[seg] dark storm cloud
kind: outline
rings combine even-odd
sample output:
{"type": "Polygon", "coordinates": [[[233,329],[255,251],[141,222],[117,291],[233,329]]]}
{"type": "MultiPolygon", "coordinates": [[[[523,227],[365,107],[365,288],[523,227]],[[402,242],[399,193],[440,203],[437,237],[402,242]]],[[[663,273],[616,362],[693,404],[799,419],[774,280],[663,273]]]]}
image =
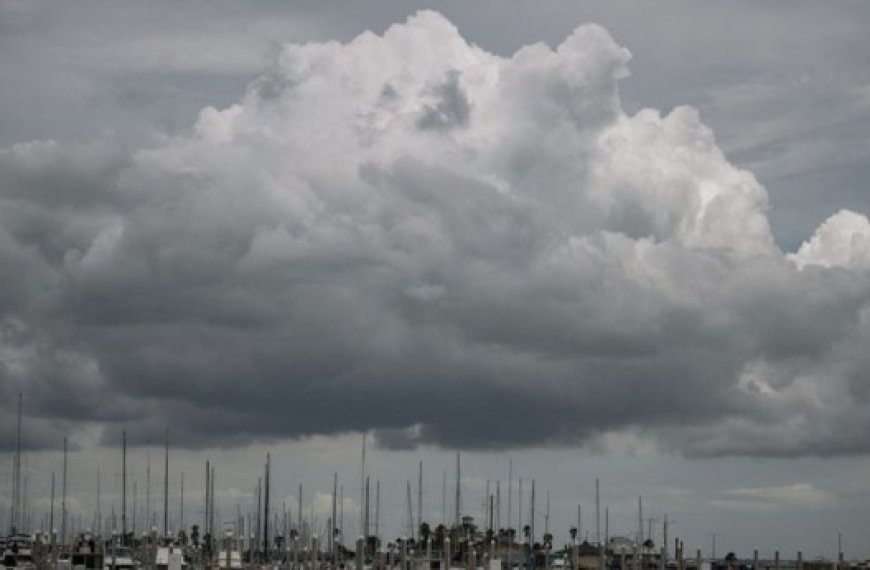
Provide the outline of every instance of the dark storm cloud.
{"type": "Polygon", "coordinates": [[[870,422],[862,347],[868,336],[870,222],[848,211],[832,218],[793,256],[782,255],[768,230],[767,194],[752,175],[729,164],[692,108],[625,114],[616,89],[631,55],[598,26],[581,26],[554,49],[536,43],[503,58],[467,43],[444,17],[426,11],[378,35],[366,33],[346,43],[287,44],[238,102],[222,110],[206,107],[189,133],[134,151],[108,140],[88,145],[42,142],[16,145],[0,151],[0,262],[4,277],[0,307],[0,377],[7,425],[19,390],[26,392],[28,413],[53,430],[125,424],[134,444],[158,437],[168,424],[178,446],[243,445],[255,441],[373,429],[382,446],[402,448],[428,443],[465,448],[499,448],[591,442],[608,435],[640,431],[660,444],[691,454],[791,455],[865,452],[868,445],[858,436],[870,422]]]}

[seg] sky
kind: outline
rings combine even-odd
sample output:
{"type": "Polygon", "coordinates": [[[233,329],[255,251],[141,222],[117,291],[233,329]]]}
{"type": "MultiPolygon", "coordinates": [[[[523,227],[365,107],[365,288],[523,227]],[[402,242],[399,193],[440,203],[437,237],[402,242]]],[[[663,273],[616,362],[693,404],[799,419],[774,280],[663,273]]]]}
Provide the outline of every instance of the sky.
{"type": "MultiPolygon", "coordinates": [[[[538,484],[537,529],[543,528],[546,490],[551,491],[551,527],[562,541],[581,506],[586,529],[594,530],[594,480],[600,478],[613,534],[634,535],[638,494],[659,537],[664,514],[686,544],[749,556],[753,550],[833,557],[840,531],[847,557],[868,557],[870,385],[866,374],[870,333],[870,141],[869,6],[864,2],[643,2],[321,2],[57,3],[4,0],[0,4],[0,423],[8,466],[14,446],[17,393],[24,393],[27,492],[41,521],[64,437],[71,442],[70,504],[87,520],[95,509],[96,471],[101,471],[103,510],[118,496],[120,433],[131,443],[131,478],[144,488],[144,463],[169,427],[173,494],[185,472],[187,517],[201,516],[203,461],[215,461],[222,517],[248,507],[267,452],[274,458],[276,496],[295,509],[296,485],[306,488],[302,510],[325,522],[334,471],[346,486],[347,537],[358,534],[360,440],[368,433],[371,476],[383,482],[385,533],[405,533],[404,485],[424,462],[424,517],[442,518],[442,477],[454,486],[454,452],[463,451],[463,506],[479,515],[487,479],[507,485],[508,471],[538,484]]],[[[11,469],[4,469],[4,511],[10,502],[11,469]]]]}

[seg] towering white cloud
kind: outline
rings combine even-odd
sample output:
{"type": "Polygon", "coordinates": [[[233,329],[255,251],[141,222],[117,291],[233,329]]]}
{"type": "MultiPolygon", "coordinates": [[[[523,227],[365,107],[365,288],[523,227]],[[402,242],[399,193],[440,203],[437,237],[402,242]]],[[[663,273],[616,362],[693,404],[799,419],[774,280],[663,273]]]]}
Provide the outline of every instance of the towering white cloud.
{"type": "Polygon", "coordinates": [[[168,420],[188,445],[374,428],[385,445],[519,446],[586,441],[640,429],[659,444],[695,454],[795,454],[864,452],[868,387],[862,375],[870,286],[866,268],[866,217],[841,213],[791,257],[779,252],[768,227],[766,194],[752,174],[732,166],[692,108],[626,114],[619,101],[617,82],[626,75],[630,54],[597,25],[580,26],[555,49],[538,43],[501,58],[466,42],[452,24],[434,12],[422,12],[378,35],[366,33],[347,43],[288,44],[232,107],[203,109],[188,135],[128,155],[103,143],[78,148],[46,142],[18,145],[0,153],[0,265],[9,275],[0,304],[8,335],[2,336],[3,390],[8,394],[24,383],[42,417],[70,422],[134,420],[130,432],[143,434],[168,420]],[[98,395],[104,406],[92,410],[70,393],[98,395]]]}
{"type": "Polygon", "coordinates": [[[822,223],[811,238],[803,243],[797,253],[788,255],[801,269],[809,264],[828,268],[835,267],[854,269],[870,269],[870,222],[865,215],[842,209],[822,223]]]}

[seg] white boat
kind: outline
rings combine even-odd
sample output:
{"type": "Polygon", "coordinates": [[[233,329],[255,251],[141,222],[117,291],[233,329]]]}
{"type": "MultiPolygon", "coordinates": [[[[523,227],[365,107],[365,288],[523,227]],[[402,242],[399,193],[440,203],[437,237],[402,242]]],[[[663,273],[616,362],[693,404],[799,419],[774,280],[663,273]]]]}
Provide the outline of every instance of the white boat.
{"type": "Polygon", "coordinates": [[[217,568],[232,569],[239,569],[243,568],[241,552],[239,541],[235,538],[231,532],[227,532],[220,549],[215,563],[217,568]]]}
{"type": "Polygon", "coordinates": [[[155,559],[155,566],[157,570],[181,570],[186,567],[183,555],[183,551],[181,547],[177,545],[172,544],[165,546],[158,546],[155,559]]]}
{"type": "Polygon", "coordinates": [[[121,546],[116,546],[113,553],[111,549],[104,555],[104,570],[133,570],[137,569],[139,565],[134,561],[132,549],[121,546]]]}

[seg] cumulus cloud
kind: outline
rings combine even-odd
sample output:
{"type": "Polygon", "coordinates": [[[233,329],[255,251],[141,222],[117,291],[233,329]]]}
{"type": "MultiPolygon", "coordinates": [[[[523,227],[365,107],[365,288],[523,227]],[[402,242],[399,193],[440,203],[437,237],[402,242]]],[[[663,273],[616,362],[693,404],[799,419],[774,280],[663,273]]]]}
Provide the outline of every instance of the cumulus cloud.
{"type": "Polygon", "coordinates": [[[770,236],[766,192],[753,175],[730,164],[694,109],[623,111],[617,83],[627,75],[630,53],[598,25],[581,25],[556,48],[534,43],[502,58],[466,42],[451,23],[435,12],[421,12],[381,34],[365,33],[348,42],[288,44],[229,108],[203,108],[188,134],[128,153],[107,142],[78,146],[41,141],[0,150],[0,264],[6,277],[0,298],[2,401],[23,388],[30,413],[50,425],[123,422],[135,441],[169,423],[181,445],[239,445],[258,440],[374,429],[382,444],[404,448],[425,443],[454,447],[487,448],[607,442],[639,437],[688,454],[798,455],[866,452],[868,384],[864,376],[870,293],[866,261],[867,220],[858,214],[837,214],[794,255],[783,255],[770,236]]]}

